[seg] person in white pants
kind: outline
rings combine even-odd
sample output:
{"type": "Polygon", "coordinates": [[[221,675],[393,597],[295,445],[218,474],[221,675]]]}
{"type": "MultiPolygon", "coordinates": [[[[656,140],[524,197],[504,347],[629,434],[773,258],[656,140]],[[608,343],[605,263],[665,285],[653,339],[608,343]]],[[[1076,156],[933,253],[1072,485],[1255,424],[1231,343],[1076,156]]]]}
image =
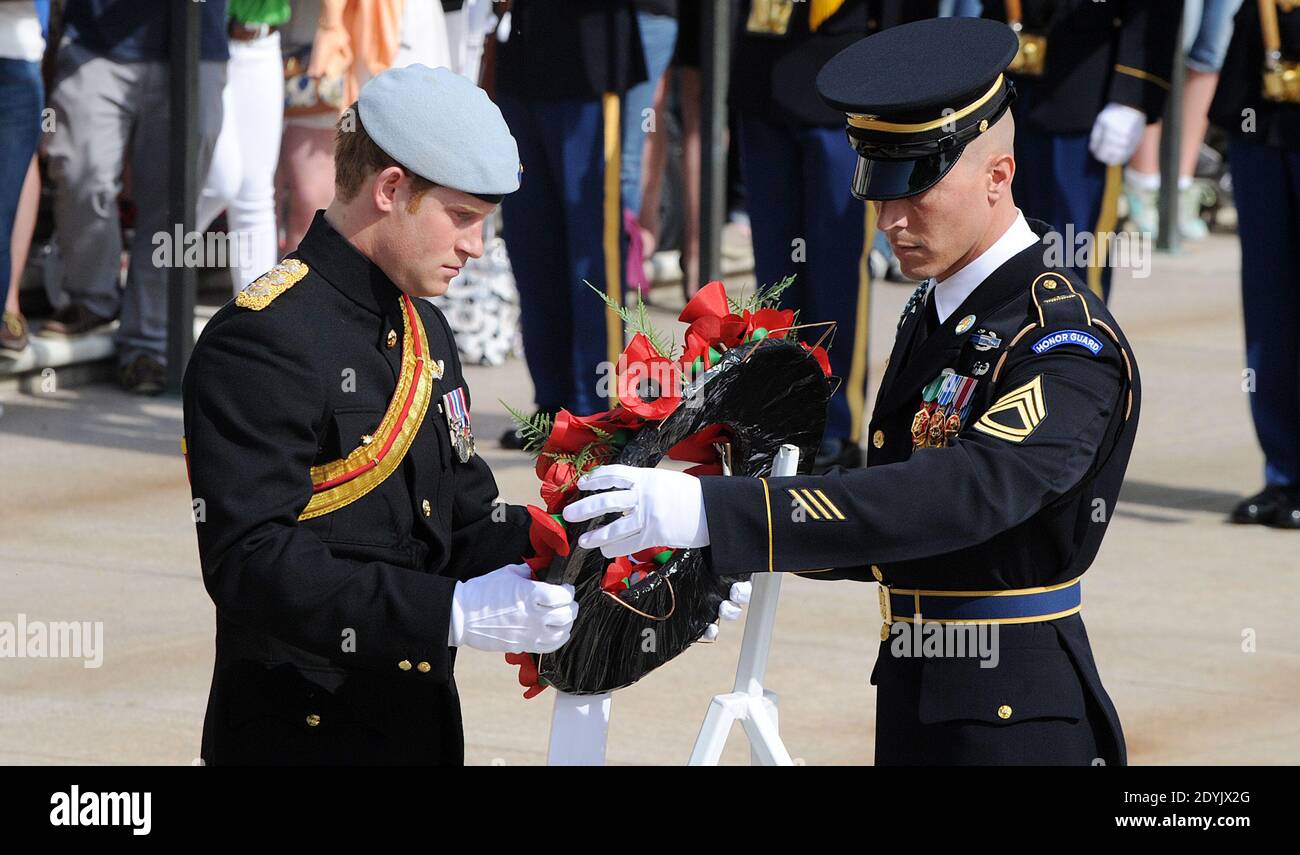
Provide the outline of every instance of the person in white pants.
{"type": "Polygon", "coordinates": [[[205,230],[223,209],[227,215],[232,284],[235,293],[272,267],[279,258],[278,235],[274,204],[274,177],[278,160],[283,121],[283,73],[279,32],[266,27],[264,34],[245,40],[231,36],[226,83],[223,93],[223,122],[208,176],[199,201],[197,222],[200,231],[205,230]]]}

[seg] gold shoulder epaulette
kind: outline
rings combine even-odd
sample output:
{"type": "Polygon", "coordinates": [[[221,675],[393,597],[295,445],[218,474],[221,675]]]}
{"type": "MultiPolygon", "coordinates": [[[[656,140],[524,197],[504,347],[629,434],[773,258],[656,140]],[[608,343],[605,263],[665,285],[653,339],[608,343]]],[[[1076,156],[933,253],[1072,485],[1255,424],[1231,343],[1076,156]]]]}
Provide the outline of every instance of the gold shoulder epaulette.
{"type": "Polygon", "coordinates": [[[305,277],[309,271],[308,265],[297,259],[288,258],[281,261],[264,274],[243,288],[236,297],[235,302],[237,306],[255,311],[259,311],[267,307],[279,296],[305,277]]]}

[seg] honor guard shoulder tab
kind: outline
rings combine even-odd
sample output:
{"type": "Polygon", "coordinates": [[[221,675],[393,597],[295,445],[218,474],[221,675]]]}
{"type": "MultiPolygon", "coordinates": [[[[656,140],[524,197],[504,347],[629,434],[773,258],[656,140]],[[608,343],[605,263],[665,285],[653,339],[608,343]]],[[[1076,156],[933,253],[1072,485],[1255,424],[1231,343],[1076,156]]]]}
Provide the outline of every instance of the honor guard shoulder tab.
{"type": "Polygon", "coordinates": [[[235,302],[237,306],[255,311],[259,311],[267,307],[278,297],[306,276],[309,271],[307,265],[298,259],[288,258],[279,262],[267,272],[246,286],[236,297],[235,302]]]}

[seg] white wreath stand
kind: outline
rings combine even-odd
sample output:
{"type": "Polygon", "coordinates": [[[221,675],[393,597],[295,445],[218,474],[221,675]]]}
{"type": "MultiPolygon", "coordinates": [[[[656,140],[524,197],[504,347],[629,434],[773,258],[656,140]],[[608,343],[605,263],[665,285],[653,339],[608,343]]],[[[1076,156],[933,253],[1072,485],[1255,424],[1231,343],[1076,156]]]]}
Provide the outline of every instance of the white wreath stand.
{"type": "MultiPolygon", "coordinates": [[[[751,762],[755,765],[794,765],[778,734],[777,694],[762,686],[774,629],[781,579],[777,573],[756,573],[752,580],[752,592],[733,692],[713,696],[688,765],[717,765],[733,722],[740,721],[751,744],[751,762]]],[[[613,693],[580,696],[557,692],[554,706],[547,765],[603,765],[613,693]]],[[[774,477],[795,475],[798,467],[799,450],[788,443],[779,450],[771,472],[774,477]]]]}

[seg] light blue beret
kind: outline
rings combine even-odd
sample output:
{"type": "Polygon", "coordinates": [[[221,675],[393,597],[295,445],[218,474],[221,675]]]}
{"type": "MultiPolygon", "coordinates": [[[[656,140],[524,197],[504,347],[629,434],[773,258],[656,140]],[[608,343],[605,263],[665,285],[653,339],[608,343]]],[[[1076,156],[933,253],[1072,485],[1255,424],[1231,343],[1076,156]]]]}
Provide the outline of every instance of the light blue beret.
{"type": "Polygon", "coordinates": [[[521,170],[517,146],[501,113],[482,88],[446,68],[432,69],[419,63],[387,70],[369,80],[359,93],[358,110],[360,121],[373,141],[400,165],[437,184],[476,195],[504,195],[518,190],[521,170]]]}

